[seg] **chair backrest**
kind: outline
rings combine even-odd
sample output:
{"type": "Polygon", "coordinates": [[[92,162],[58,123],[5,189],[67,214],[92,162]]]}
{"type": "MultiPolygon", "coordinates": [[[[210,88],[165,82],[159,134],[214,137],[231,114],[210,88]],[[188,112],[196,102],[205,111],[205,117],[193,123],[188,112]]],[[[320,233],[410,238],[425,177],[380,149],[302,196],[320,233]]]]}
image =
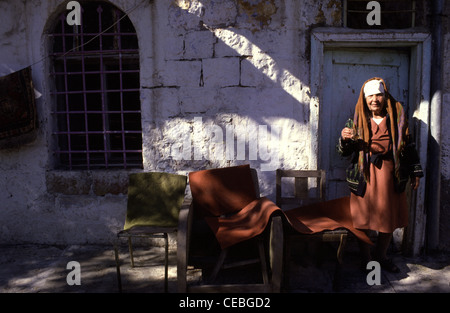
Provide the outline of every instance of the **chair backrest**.
{"type": "Polygon", "coordinates": [[[276,204],[280,207],[288,205],[291,207],[294,206],[298,206],[307,205],[316,202],[325,201],[325,192],[326,172],[323,170],[287,170],[277,169],[276,174],[276,204]],[[289,189],[290,193],[286,193],[286,189],[289,189]],[[289,178],[284,181],[283,178],[289,178]]]}
{"type": "Polygon", "coordinates": [[[134,173],[129,175],[128,198],[126,219],[124,227],[125,231],[135,226],[176,227],[178,223],[178,215],[184,199],[187,182],[187,176],[169,173],[153,172],[147,172],[143,173],[134,173]]]}
{"type": "Polygon", "coordinates": [[[254,187],[258,185],[257,180],[256,171],[252,170],[249,165],[237,166],[204,170],[189,173],[189,182],[196,214],[203,216],[220,216],[235,213],[243,208],[252,201],[259,198],[259,188],[254,187]]]}

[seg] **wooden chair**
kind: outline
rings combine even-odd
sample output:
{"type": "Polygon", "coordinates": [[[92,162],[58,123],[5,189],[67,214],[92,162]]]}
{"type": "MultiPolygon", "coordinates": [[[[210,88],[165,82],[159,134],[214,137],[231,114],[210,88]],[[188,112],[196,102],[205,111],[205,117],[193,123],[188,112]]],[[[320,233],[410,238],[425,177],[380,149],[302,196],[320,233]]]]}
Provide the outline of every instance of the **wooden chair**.
{"type": "MultiPolygon", "coordinates": [[[[283,247],[283,232],[281,216],[271,216],[265,231],[259,235],[229,247],[221,248],[209,226],[204,222],[208,217],[202,216],[201,210],[193,191],[193,200],[182,207],[179,218],[177,249],[178,264],[177,269],[179,292],[279,292],[281,286],[283,247]],[[243,283],[239,282],[227,283],[219,283],[214,281],[221,270],[250,264],[255,262],[260,263],[263,283],[243,283]],[[201,285],[192,285],[187,282],[188,266],[202,268],[202,274],[208,263],[211,270],[209,277],[202,277],[203,281],[201,285]],[[257,252],[256,258],[245,259],[242,252],[239,248],[240,245],[247,245],[256,247],[257,252]],[[234,249],[238,249],[238,253],[233,255],[234,249]],[[230,262],[232,254],[235,258],[230,262]],[[201,251],[197,248],[201,246],[201,251]],[[208,262],[212,258],[213,262],[208,262]]],[[[256,171],[245,166],[219,169],[222,175],[227,175],[226,181],[222,181],[225,192],[233,198],[235,194],[242,193],[242,189],[250,188],[257,196],[257,200],[260,199],[256,171]],[[250,172],[252,177],[247,177],[250,172]]],[[[201,178],[210,193],[208,178],[201,178]]],[[[231,219],[236,214],[243,211],[230,212],[231,219]]],[[[218,194],[208,194],[214,198],[218,194]]],[[[244,191],[244,198],[248,194],[244,191]]],[[[249,201],[251,197],[242,203],[249,201]]],[[[190,185],[192,180],[190,174],[190,185]]],[[[226,219],[227,215],[221,217],[226,219]]]]}
{"type": "Polygon", "coordinates": [[[187,182],[187,176],[181,175],[166,173],[147,172],[143,173],[136,173],[130,174],[129,179],[126,220],[125,219],[124,229],[117,233],[117,240],[114,246],[119,293],[122,291],[122,286],[120,270],[120,263],[118,251],[118,247],[121,238],[126,238],[128,242],[129,251],[131,263],[131,267],[134,267],[134,261],[132,241],[133,238],[163,238],[165,246],[165,270],[164,291],[168,292],[168,249],[169,247],[168,234],[177,232],[179,212],[183,204],[187,182]]]}
{"type": "MultiPolygon", "coordinates": [[[[291,209],[295,207],[312,204],[321,201],[325,201],[325,194],[326,172],[323,170],[287,170],[277,169],[276,174],[276,202],[278,206],[284,209],[288,206],[291,209]],[[284,183],[283,178],[291,179],[291,195],[286,195],[283,191],[288,184],[284,183]]],[[[336,265],[333,283],[333,290],[339,290],[340,286],[341,269],[343,260],[343,251],[346,243],[348,232],[345,228],[333,230],[328,230],[312,234],[302,234],[292,229],[285,232],[285,246],[284,250],[285,254],[284,258],[285,286],[289,285],[288,279],[290,270],[289,266],[291,255],[291,249],[293,242],[302,241],[310,242],[317,241],[324,243],[336,242],[338,245],[336,252],[336,265]]]]}

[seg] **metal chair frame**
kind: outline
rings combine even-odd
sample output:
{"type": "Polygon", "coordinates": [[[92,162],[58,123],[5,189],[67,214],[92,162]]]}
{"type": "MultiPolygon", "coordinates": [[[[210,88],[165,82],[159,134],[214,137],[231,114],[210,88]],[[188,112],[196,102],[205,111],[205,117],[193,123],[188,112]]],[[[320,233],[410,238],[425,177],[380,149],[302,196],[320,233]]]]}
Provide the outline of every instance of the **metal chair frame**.
{"type": "Polygon", "coordinates": [[[169,262],[168,259],[169,245],[168,234],[177,232],[177,228],[164,228],[148,227],[146,230],[143,226],[141,229],[131,229],[127,231],[120,231],[117,235],[117,240],[114,246],[115,257],[117,278],[118,280],[118,288],[119,292],[122,292],[122,286],[119,255],[118,248],[120,239],[125,238],[127,239],[130,258],[130,264],[133,269],[135,267],[133,250],[132,239],[135,238],[164,238],[165,255],[164,268],[165,266],[164,277],[164,292],[168,293],[168,266],[169,262]]]}
{"type": "MultiPolygon", "coordinates": [[[[132,242],[133,238],[146,238],[150,239],[155,238],[163,238],[164,240],[165,253],[164,258],[164,292],[168,292],[168,276],[169,254],[169,233],[177,233],[177,226],[167,226],[137,225],[125,230],[118,231],[116,240],[114,244],[114,248],[116,267],[118,286],[119,292],[122,292],[122,284],[120,268],[119,251],[120,242],[123,237],[127,239],[130,258],[132,268],[136,267],[135,266],[133,248],[133,244],[132,242]]],[[[180,193],[182,189],[175,189],[180,193]]],[[[176,176],[176,174],[166,174],[176,176]]],[[[181,188],[182,184],[178,187],[181,188]]],[[[163,172],[158,174],[164,174],[163,172]]]]}

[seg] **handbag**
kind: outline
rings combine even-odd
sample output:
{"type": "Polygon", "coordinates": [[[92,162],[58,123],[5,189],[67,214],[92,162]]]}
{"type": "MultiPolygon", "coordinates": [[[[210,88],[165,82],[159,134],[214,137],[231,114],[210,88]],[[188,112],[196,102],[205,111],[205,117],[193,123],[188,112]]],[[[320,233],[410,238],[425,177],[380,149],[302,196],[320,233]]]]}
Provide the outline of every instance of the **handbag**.
{"type": "Polygon", "coordinates": [[[367,184],[363,174],[359,169],[358,164],[356,163],[352,163],[347,167],[346,172],[346,181],[349,188],[352,193],[358,196],[363,197],[365,193],[367,184]]]}

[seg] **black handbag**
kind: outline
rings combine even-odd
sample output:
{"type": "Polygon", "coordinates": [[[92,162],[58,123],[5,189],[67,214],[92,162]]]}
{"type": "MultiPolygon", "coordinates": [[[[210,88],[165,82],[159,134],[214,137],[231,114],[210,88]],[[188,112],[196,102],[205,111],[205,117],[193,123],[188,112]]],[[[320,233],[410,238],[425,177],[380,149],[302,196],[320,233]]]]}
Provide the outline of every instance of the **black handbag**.
{"type": "Polygon", "coordinates": [[[352,163],[347,167],[346,172],[346,178],[347,184],[351,192],[356,195],[359,196],[363,197],[365,193],[367,184],[363,174],[359,169],[358,164],[356,163],[352,163]]]}

